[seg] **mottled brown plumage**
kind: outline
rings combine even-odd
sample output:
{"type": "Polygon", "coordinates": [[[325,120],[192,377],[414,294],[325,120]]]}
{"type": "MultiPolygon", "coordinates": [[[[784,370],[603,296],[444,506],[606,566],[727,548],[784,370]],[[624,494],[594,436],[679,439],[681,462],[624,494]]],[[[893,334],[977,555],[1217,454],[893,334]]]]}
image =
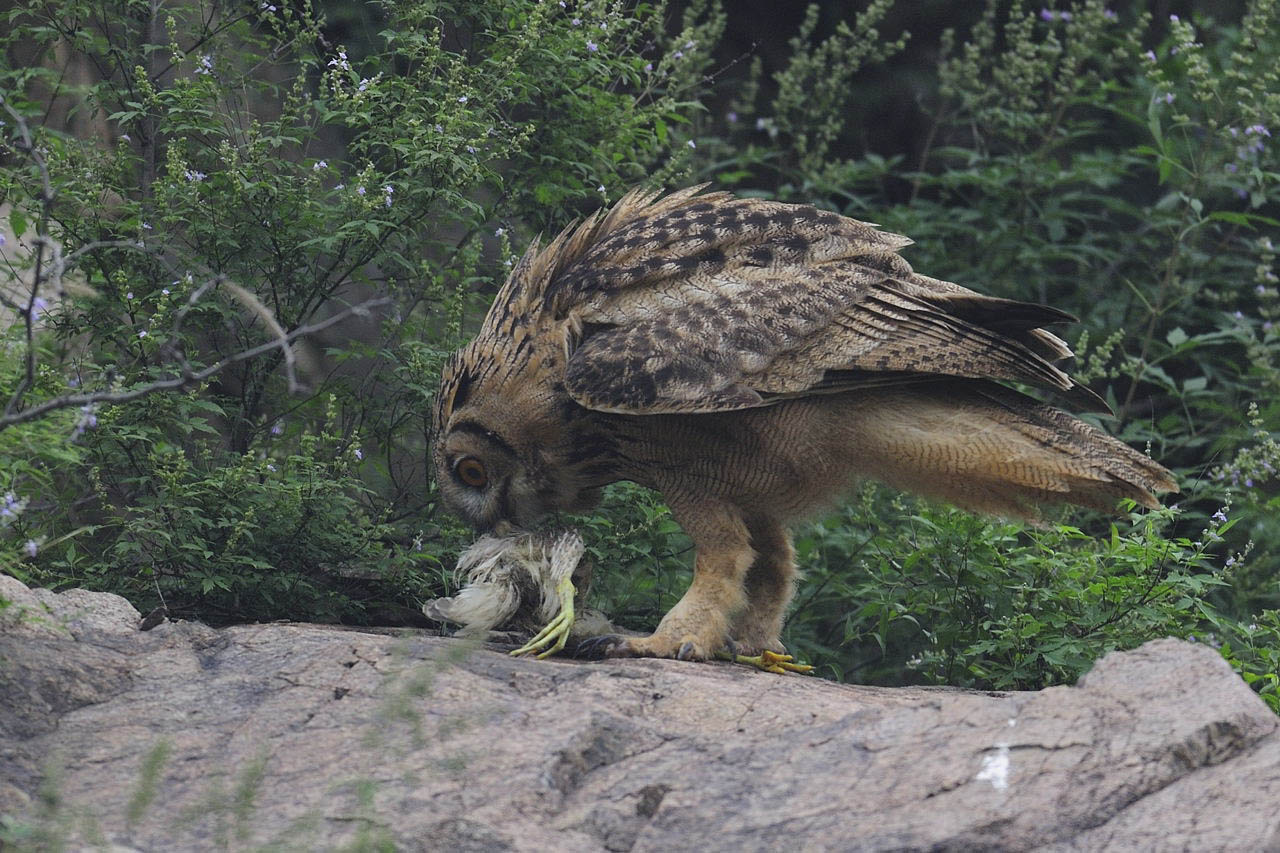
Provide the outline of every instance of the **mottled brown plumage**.
{"type": "Polygon", "coordinates": [[[444,501],[479,529],[529,526],[550,511],[592,507],[601,485],[627,478],[660,491],[697,547],[694,578],[687,593],[649,638],[619,639],[612,653],[705,659],[732,638],[749,650],[781,650],[778,636],[796,573],[786,524],[823,506],[863,476],[977,511],[1034,518],[1038,504],[1064,502],[1112,510],[1119,497],[1156,507],[1152,492],[1177,489],[1168,470],[1084,422],[999,384],[1017,382],[1043,387],[1090,407],[1102,402],[1054,364],[1071,354],[1062,340],[1041,326],[1072,319],[1053,308],[990,297],[915,273],[898,253],[910,240],[816,208],[708,193],[697,187],[666,195],[635,189],[610,209],[561,234],[544,249],[531,245],[502,289],[476,338],[446,365],[435,413],[437,475],[444,501]]]}

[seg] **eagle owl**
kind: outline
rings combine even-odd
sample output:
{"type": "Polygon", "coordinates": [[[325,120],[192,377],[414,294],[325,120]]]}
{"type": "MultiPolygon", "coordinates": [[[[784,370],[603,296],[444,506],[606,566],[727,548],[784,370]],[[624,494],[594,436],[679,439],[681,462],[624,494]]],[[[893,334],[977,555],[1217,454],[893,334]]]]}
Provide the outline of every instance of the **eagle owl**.
{"type": "Polygon", "coordinates": [[[540,248],[536,240],[513,269],[474,340],[447,361],[434,413],[434,461],[442,500],[475,527],[488,532],[527,528],[552,511],[590,509],[607,483],[627,479],[659,491],[696,547],[692,583],[650,636],[612,638],[603,645],[608,654],[706,659],[732,643],[747,653],[784,651],[778,637],[797,573],[787,525],[822,508],[862,477],[981,512],[1034,519],[1037,505],[1060,501],[1112,511],[1121,497],[1155,508],[1153,492],[1177,490],[1169,471],[1094,427],[1001,384],[1012,381],[1046,388],[1089,407],[1106,405],[1054,364],[1072,354],[1062,340],[1041,326],[1075,319],[1050,307],[991,297],[916,273],[898,253],[911,240],[832,212],[692,188],[665,195],[640,188],[540,248]]]}

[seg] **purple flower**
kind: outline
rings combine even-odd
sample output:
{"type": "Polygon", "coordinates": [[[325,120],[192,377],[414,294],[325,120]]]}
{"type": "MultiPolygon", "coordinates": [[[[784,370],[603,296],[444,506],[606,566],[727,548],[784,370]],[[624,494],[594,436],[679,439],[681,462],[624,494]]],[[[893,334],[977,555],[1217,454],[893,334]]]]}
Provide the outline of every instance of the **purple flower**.
{"type": "Polygon", "coordinates": [[[586,44],[587,49],[591,52],[598,52],[598,45],[592,41],[588,40],[586,44]]]}
{"type": "Polygon", "coordinates": [[[140,330],[137,335],[138,339],[142,339],[147,337],[148,333],[146,330],[140,330]]]}
{"type": "Polygon", "coordinates": [[[363,186],[357,186],[356,191],[357,195],[364,196],[366,193],[366,188],[363,186]]]}
{"type": "Polygon", "coordinates": [[[581,19],[576,17],[571,20],[571,24],[576,27],[581,25],[581,19]]]}
{"type": "Polygon", "coordinates": [[[1171,22],[1179,22],[1180,20],[1179,16],[1175,14],[1170,14],[1169,18],[1171,22]]]}
{"type": "Polygon", "coordinates": [[[184,175],[189,182],[201,182],[207,178],[206,174],[198,170],[186,169],[184,175]]]}
{"type": "Polygon", "coordinates": [[[1229,556],[1225,562],[1225,567],[1231,567],[1236,561],[1234,556],[1229,556]]]}
{"type": "MultiPolygon", "coordinates": [[[[199,64],[195,69],[195,74],[206,75],[211,74],[213,70],[213,65],[211,55],[205,54],[199,58],[199,64]]],[[[127,134],[123,138],[128,139],[127,134]]]]}
{"type": "Polygon", "coordinates": [[[24,545],[24,550],[29,558],[36,558],[38,551],[38,546],[35,540],[29,538],[24,545]]]}
{"type": "Polygon", "coordinates": [[[357,447],[353,451],[354,456],[357,461],[361,461],[363,458],[363,453],[361,449],[357,447]]]}
{"type": "Polygon", "coordinates": [[[1103,10],[1103,15],[1105,19],[1115,21],[1118,17],[1117,13],[1113,9],[1107,8],[1103,10]]]}
{"type": "Polygon", "coordinates": [[[1144,55],[1145,58],[1152,62],[1157,61],[1157,56],[1153,50],[1148,50],[1144,55]]]}
{"type": "Polygon", "coordinates": [[[271,435],[276,436],[282,435],[284,431],[283,423],[281,420],[277,420],[272,426],[270,430],[271,435]]]}
{"type": "Polygon", "coordinates": [[[1167,104],[1172,104],[1175,99],[1175,95],[1172,93],[1166,93],[1163,97],[1164,102],[1167,104]]]}
{"type": "Polygon", "coordinates": [[[1040,16],[1041,20],[1049,22],[1054,21],[1056,17],[1054,12],[1046,8],[1042,8],[1040,11],[1040,16]]]}
{"type": "Polygon", "coordinates": [[[132,291],[128,291],[125,295],[126,300],[132,301],[134,299],[134,295],[132,291]]]}
{"type": "Polygon", "coordinates": [[[1250,478],[1246,478],[1245,483],[1246,487],[1251,488],[1254,486],[1254,481],[1250,478]]]}
{"type": "Polygon", "coordinates": [[[319,171],[328,167],[327,161],[323,160],[318,160],[313,166],[313,171],[319,171]]]}
{"type": "Polygon", "coordinates": [[[457,98],[457,102],[465,105],[468,101],[468,96],[464,95],[457,98]]]}
{"type": "Polygon", "coordinates": [[[651,72],[653,68],[653,64],[650,62],[644,66],[644,71],[647,72],[651,72]]]}
{"type": "Polygon", "coordinates": [[[1212,520],[1220,524],[1227,522],[1227,516],[1223,508],[1218,510],[1212,517],[1212,520]]]}
{"type": "Polygon", "coordinates": [[[684,55],[682,51],[676,51],[673,55],[674,60],[675,59],[679,59],[683,58],[683,54],[684,55]]]}
{"type": "Polygon", "coordinates": [[[1270,332],[1273,327],[1273,322],[1269,320],[1263,323],[1262,328],[1265,332],[1270,332]]]}
{"type": "Polygon", "coordinates": [[[1238,168],[1237,164],[1233,163],[1227,163],[1225,166],[1226,171],[1233,174],[1237,172],[1238,168]]]}
{"type": "Polygon", "coordinates": [[[738,122],[738,115],[735,111],[731,111],[726,114],[726,119],[730,124],[738,122]]]}
{"type": "Polygon", "coordinates": [[[605,185],[602,184],[597,187],[597,192],[601,193],[602,194],[606,193],[606,189],[605,185]]]}
{"type": "Polygon", "coordinates": [[[1245,134],[1256,135],[1264,135],[1270,138],[1271,134],[1270,132],[1263,124],[1254,124],[1245,129],[1245,134]]]}
{"type": "Polygon", "coordinates": [[[1059,13],[1059,19],[1065,22],[1072,20],[1072,13],[1068,11],[1063,11],[1059,13]]]}

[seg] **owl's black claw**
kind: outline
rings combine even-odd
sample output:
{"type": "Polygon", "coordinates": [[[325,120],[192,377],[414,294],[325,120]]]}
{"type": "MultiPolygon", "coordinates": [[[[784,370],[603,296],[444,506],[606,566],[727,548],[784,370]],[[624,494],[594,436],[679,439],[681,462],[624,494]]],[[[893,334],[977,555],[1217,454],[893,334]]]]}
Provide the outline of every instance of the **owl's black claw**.
{"type": "Polygon", "coordinates": [[[585,639],[578,643],[573,651],[573,658],[596,660],[603,659],[609,656],[611,651],[625,643],[625,638],[619,635],[605,634],[585,639]]]}

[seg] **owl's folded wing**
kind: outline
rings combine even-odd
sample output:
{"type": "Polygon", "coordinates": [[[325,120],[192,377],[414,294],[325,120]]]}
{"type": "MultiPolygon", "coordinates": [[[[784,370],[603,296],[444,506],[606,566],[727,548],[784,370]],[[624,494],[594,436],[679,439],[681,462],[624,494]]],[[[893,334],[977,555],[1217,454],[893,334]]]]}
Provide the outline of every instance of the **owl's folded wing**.
{"type": "Polygon", "coordinates": [[[604,239],[551,286],[571,327],[565,387],[576,402],[590,409],[635,414],[724,411],[765,405],[790,397],[952,376],[1021,382],[1053,389],[1090,408],[1106,405],[1052,363],[1071,354],[1065,343],[1039,326],[1074,319],[1056,309],[982,295],[950,283],[915,274],[896,251],[910,241],[863,223],[815,210],[744,199],[720,204],[700,213],[689,203],[654,218],[640,217],[604,239]]]}

